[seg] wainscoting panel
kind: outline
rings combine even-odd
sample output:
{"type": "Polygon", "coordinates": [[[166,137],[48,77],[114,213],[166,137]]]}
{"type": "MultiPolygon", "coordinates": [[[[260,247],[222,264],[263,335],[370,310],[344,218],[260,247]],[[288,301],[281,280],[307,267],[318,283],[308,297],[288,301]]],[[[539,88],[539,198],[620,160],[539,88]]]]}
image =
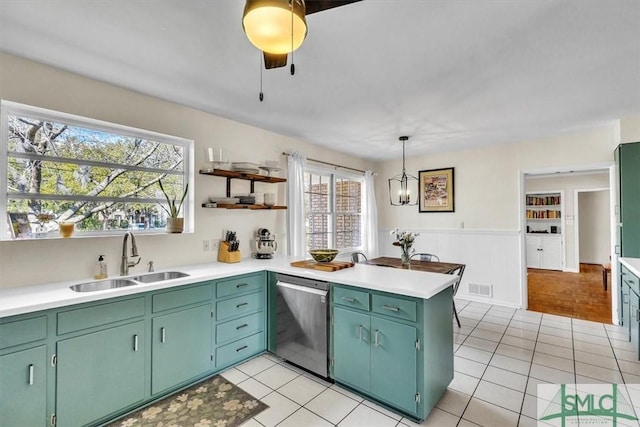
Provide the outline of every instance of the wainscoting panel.
{"type": "MultiPolygon", "coordinates": [[[[438,255],[442,262],[459,262],[467,265],[458,292],[459,297],[471,300],[514,307],[521,307],[521,277],[520,236],[518,231],[458,229],[450,230],[431,230],[407,229],[421,234],[417,238],[414,247],[416,252],[428,252],[438,255]],[[492,285],[492,297],[485,297],[469,294],[469,284],[484,285],[492,285]]],[[[379,234],[379,250],[380,256],[400,257],[400,249],[392,245],[394,240],[390,230],[381,230],[379,234]]]]}

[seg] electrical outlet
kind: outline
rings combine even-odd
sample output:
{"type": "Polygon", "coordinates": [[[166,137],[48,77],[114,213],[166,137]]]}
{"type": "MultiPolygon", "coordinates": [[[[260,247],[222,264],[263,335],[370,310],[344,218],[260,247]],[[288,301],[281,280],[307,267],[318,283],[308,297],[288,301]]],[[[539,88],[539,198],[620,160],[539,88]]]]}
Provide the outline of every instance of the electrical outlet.
{"type": "Polygon", "coordinates": [[[207,239],[206,239],[202,241],[202,250],[206,252],[209,251],[210,251],[210,241],[207,239]]]}
{"type": "Polygon", "coordinates": [[[212,239],[211,242],[211,246],[212,250],[218,250],[219,246],[219,240],[217,239],[212,239]]]}

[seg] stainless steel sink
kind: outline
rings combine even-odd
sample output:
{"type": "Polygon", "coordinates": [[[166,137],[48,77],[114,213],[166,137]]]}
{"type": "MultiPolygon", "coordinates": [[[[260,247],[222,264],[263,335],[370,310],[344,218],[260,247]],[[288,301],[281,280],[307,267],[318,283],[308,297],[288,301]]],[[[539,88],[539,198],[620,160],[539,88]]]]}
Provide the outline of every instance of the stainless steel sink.
{"type": "Polygon", "coordinates": [[[70,289],[76,292],[90,292],[117,288],[136,285],[136,282],[129,279],[106,279],[108,280],[103,280],[83,283],[71,286],[70,285],[70,289]]]}
{"type": "Polygon", "coordinates": [[[175,279],[189,276],[190,275],[182,272],[174,271],[168,271],[166,272],[150,273],[133,277],[132,279],[139,282],[146,283],[150,283],[155,282],[175,279]]]}

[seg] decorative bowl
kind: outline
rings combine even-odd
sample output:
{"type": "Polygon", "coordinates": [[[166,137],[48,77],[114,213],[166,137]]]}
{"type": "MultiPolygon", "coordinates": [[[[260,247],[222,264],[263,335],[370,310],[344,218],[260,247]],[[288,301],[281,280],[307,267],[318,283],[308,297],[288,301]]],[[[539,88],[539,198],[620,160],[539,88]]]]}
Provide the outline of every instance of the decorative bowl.
{"type": "Polygon", "coordinates": [[[317,262],[331,262],[337,255],[339,251],[334,249],[317,249],[309,251],[309,252],[313,259],[317,262]]]}

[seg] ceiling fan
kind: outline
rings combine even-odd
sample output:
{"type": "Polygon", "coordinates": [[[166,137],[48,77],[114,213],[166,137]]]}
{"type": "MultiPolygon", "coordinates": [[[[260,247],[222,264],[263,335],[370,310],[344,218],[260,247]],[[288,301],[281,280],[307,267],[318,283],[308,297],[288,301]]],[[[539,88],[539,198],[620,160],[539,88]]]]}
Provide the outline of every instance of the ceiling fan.
{"type": "MultiPolygon", "coordinates": [[[[284,67],[287,63],[287,56],[301,45],[307,33],[307,29],[305,16],[357,2],[362,0],[247,0],[243,15],[243,27],[251,43],[263,52],[264,63],[266,69],[284,67]]],[[[294,65],[292,64],[291,73],[294,74],[294,65]]]]}

